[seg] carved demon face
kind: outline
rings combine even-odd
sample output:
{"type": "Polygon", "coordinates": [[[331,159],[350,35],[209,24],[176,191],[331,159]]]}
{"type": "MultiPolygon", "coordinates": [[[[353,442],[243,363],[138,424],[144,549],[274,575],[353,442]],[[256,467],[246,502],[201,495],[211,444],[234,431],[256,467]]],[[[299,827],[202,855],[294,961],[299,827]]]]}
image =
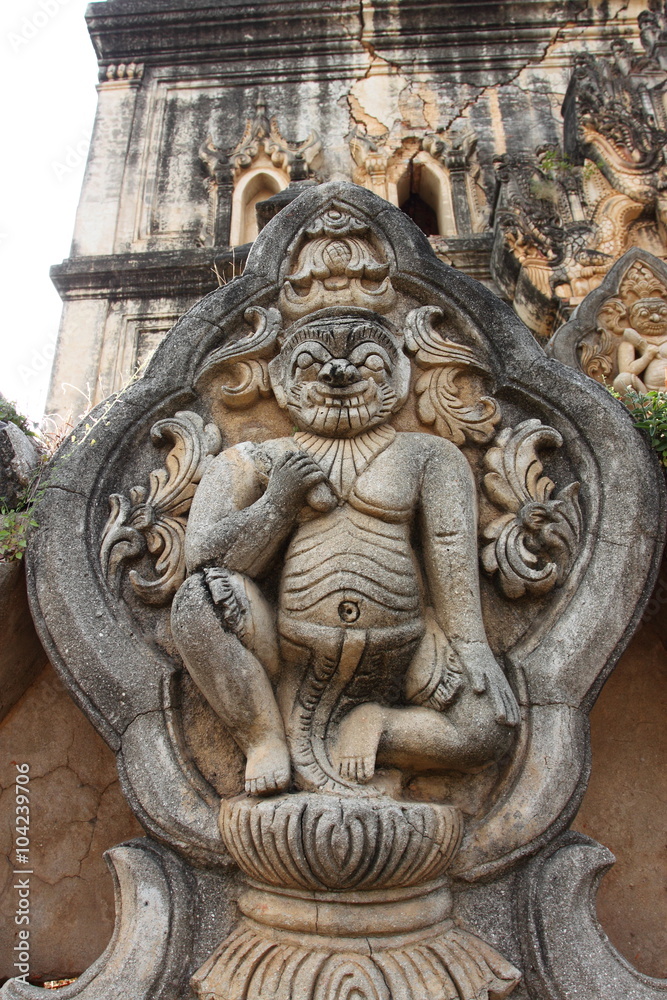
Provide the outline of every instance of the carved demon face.
{"type": "Polygon", "coordinates": [[[632,306],[629,313],[630,326],[638,332],[641,336],[650,338],[667,336],[667,301],[660,298],[645,298],[637,301],[632,306]]]}
{"type": "Polygon", "coordinates": [[[410,366],[387,322],[370,311],[360,310],[326,310],[298,324],[289,332],[278,357],[271,362],[269,369],[274,393],[280,406],[286,408],[298,428],[329,437],[352,437],[386,421],[405,401],[409,384],[410,366]]]}

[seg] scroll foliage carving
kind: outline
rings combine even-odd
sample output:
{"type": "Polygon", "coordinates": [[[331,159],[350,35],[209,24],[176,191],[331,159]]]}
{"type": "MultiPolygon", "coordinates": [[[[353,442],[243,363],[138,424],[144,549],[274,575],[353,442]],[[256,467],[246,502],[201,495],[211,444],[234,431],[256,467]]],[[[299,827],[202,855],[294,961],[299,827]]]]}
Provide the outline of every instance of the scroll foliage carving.
{"type": "Polygon", "coordinates": [[[406,323],[406,346],[415,356],[416,365],[424,371],[418,378],[414,388],[418,398],[417,409],[420,420],[426,425],[434,425],[437,432],[457,445],[462,445],[468,440],[477,444],[487,443],[492,439],[501,415],[495,400],[485,395],[471,404],[462,397],[458,377],[463,373],[490,376],[490,371],[468,347],[443,338],[434,328],[433,322],[442,317],[442,312],[438,307],[426,306],[414,310],[408,315],[406,323]]]}
{"type": "Polygon", "coordinates": [[[602,383],[607,381],[614,368],[616,343],[608,331],[601,328],[599,340],[597,344],[582,342],[581,347],[581,367],[587,375],[602,383]]]}
{"type": "Polygon", "coordinates": [[[563,437],[555,430],[532,418],[502,431],[485,456],[485,467],[489,470],[484,477],[484,488],[490,500],[504,512],[494,519],[482,533],[488,541],[481,554],[482,565],[489,574],[497,574],[501,589],[510,598],[548,593],[567,576],[578,550],[582,532],[582,515],[578,499],[579,483],[571,483],[552,498],[555,485],[548,476],[542,475],[543,465],[536,452],[543,447],[561,447],[563,437]]]}
{"type": "Polygon", "coordinates": [[[220,392],[225,403],[232,408],[243,408],[253,404],[261,397],[271,396],[271,389],[266,361],[273,356],[281,322],[280,313],[274,307],[267,310],[255,306],[245,310],[244,319],[249,323],[257,323],[254,333],[240,341],[236,341],[210,353],[198,371],[197,377],[198,381],[213,370],[221,379],[220,392]]]}
{"type": "Polygon", "coordinates": [[[104,574],[115,593],[119,592],[125,562],[141,557],[147,552],[156,558],[154,579],[147,579],[135,570],[130,570],[129,577],[135,591],[144,602],[155,605],[164,604],[172,598],[184,580],[186,574],[184,544],[187,517],[196,488],[211,458],[219,452],[222,444],[220,432],[214,424],[206,424],[197,413],[179,410],[174,417],[158,421],[151,430],[151,440],[158,446],[168,443],[172,445],[163,467],[150,473],[149,488],[136,486],[129,490],[129,497],[122,494],[112,494],[109,499],[111,512],[103,532],[100,557],[104,574]]]}

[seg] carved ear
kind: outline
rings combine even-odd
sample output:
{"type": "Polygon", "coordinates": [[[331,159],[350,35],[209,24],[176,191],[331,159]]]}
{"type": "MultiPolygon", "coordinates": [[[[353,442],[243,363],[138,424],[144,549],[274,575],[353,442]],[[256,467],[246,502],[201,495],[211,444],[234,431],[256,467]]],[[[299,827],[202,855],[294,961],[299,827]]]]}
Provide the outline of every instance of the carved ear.
{"type": "Polygon", "coordinates": [[[279,311],[273,307],[267,310],[258,307],[246,309],[244,319],[249,323],[256,322],[255,332],[248,337],[217,349],[207,356],[197,372],[196,383],[212,373],[221,377],[221,392],[224,400],[230,407],[241,408],[252,405],[261,396],[270,396],[272,387],[268,375],[267,359],[275,354],[278,336],[280,332],[281,318],[279,311]]]}
{"type": "Polygon", "coordinates": [[[411,374],[411,366],[409,358],[401,351],[399,357],[396,368],[395,379],[396,390],[398,398],[393,408],[393,412],[399,411],[406,401],[409,393],[411,374]]]}

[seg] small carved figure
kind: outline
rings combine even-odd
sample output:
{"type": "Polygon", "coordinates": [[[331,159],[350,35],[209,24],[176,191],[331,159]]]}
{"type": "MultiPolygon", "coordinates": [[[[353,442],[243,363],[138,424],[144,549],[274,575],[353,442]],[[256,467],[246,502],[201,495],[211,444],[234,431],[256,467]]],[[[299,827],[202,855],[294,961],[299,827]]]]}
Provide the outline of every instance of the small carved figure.
{"type": "Polygon", "coordinates": [[[630,307],[628,315],[629,326],[624,329],[621,342],[618,347],[617,358],[619,373],[614,382],[614,386],[622,395],[630,388],[643,393],[649,390],[664,390],[666,382],[667,358],[667,302],[662,297],[640,298],[630,307]]]}
{"type": "Polygon", "coordinates": [[[478,578],[476,490],[466,458],[452,442],[431,434],[398,432],[388,423],[408,397],[410,366],[398,333],[388,320],[363,308],[324,309],[293,324],[268,368],[274,396],[297,425],[295,436],[229,448],[211,461],[195,494],[185,538],[188,577],[174,599],[171,625],[189,671],[246,756],[246,791],[253,796],[280,793],[290,785],[293,766],[298,788],[357,793],[379,767],[396,768],[408,776],[420,771],[473,770],[507,753],[519,715],[516,700],[488,644],[482,620],[478,578]],[[284,551],[276,612],[255,581],[267,575],[284,551]]]}

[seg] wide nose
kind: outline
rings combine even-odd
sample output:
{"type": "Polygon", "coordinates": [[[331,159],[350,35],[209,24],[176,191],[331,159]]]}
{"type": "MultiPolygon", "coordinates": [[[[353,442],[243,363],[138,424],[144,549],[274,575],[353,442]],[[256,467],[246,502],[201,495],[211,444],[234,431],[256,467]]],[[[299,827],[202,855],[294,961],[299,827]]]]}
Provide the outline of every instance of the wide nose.
{"type": "Polygon", "coordinates": [[[324,383],[333,387],[344,387],[352,384],[360,379],[360,373],[355,365],[345,359],[332,359],[323,366],[319,373],[319,380],[324,383]]]}

